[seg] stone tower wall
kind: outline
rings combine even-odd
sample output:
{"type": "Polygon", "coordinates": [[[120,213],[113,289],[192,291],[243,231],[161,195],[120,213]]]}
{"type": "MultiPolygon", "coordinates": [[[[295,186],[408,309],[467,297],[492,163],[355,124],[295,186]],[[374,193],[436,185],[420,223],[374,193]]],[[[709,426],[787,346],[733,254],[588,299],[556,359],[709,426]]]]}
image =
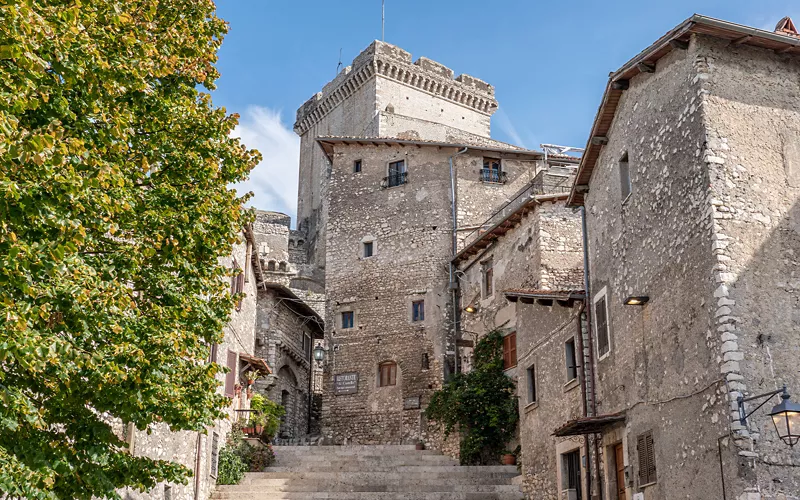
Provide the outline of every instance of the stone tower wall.
{"type": "Polygon", "coordinates": [[[415,63],[408,52],[387,43],[375,41],[333,80],[298,109],[294,130],[301,136],[298,227],[307,234],[309,262],[318,268],[317,274],[324,280],[328,188],[329,164],[315,138],[322,136],[347,136],[420,138],[431,140],[489,141],[490,117],[497,107],[493,88],[488,84],[468,75],[453,76],[453,70],[421,56],[415,63]]]}

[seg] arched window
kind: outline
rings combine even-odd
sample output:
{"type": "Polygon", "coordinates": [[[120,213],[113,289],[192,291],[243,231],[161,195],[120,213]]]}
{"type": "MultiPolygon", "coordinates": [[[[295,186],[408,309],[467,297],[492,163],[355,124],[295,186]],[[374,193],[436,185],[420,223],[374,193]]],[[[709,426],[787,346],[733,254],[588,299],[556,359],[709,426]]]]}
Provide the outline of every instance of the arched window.
{"type": "Polygon", "coordinates": [[[392,386],[396,385],[397,365],[394,361],[388,361],[379,364],[379,387],[392,386]]]}
{"type": "Polygon", "coordinates": [[[276,267],[276,263],[274,260],[270,260],[268,263],[267,270],[270,271],[275,271],[276,267]]]}
{"type": "Polygon", "coordinates": [[[287,271],[287,263],[283,261],[279,263],[279,270],[283,272],[287,271]]]}

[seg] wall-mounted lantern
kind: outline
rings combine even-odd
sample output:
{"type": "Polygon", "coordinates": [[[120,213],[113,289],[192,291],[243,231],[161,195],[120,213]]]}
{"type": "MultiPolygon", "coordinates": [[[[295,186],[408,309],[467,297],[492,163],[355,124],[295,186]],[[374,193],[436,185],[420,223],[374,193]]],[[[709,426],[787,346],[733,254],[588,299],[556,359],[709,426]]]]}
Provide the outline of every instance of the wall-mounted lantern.
{"type": "Polygon", "coordinates": [[[649,296],[630,296],[625,299],[624,304],[627,305],[642,306],[646,304],[649,300],[649,296]]]}
{"type": "Polygon", "coordinates": [[[781,402],[773,408],[769,415],[771,417],[777,433],[783,442],[792,447],[800,441],[800,404],[791,402],[786,386],[781,389],[746,398],[739,396],[738,403],[741,424],[746,426],[746,419],[772,399],[776,394],[781,394],[781,402]],[[750,401],[765,398],[763,402],[750,412],[746,414],[744,403],[750,401]]]}
{"type": "Polygon", "coordinates": [[[313,350],[313,356],[318,365],[321,365],[325,357],[326,352],[322,345],[318,343],[313,350]]]}
{"type": "Polygon", "coordinates": [[[465,312],[472,314],[476,313],[478,311],[478,307],[476,305],[470,304],[465,309],[464,308],[465,312]]]}

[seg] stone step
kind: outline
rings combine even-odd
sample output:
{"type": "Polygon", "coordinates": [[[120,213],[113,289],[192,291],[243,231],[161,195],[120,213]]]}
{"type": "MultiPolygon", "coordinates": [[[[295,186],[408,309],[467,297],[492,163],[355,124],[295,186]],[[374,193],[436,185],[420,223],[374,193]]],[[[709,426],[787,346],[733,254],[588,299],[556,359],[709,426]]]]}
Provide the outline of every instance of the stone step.
{"type": "Polygon", "coordinates": [[[426,451],[436,453],[432,450],[416,450],[416,445],[341,445],[319,446],[284,446],[276,445],[272,448],[277,452],[278,450],[287,451],[309,452],[313,453],[320,452],[336,452],[345,451],[368,452],[397,451],[426,451]]]}
{"type": "Polygon", "coordinates": [[[292,457],[278,456],[275,463],[280,466],[315,467],[322,466],[353,465],[364,467],[394,465],[400,466],[405,465],[455,466],[459,463],[449,457],[439,456],[401,457],[326,457],[292,457]]]}
{"type": "Polygon", "coordinates": [[[343,471],[298,471],[291,468],[270,467],[264,472],[247,473],[240,484],[257,484],[261,482],[275,479],[290,480],[316,480],[361,481],[365,480],[378,481],[395,481],[406,480],[411,481],[425,479],[450,478],[462,478],[478,480],[487,479],[504,479],[510,483],[511,478],[519,474],[515,466],[499,466],[471,467],[449,466],[404,466],[402,467],[389,467],[379,470],[343,471]]]}
{"type": "Polygon", "coordinates": [[[322,499],[335,500],[523,500],[523,495],[519,491],[511,492],[411,492],[406,493],[400,492],[278,492],[274,493],[254,492],[238,492],[226,497],[227,493],[222,487],[212,495],[211,499],[222,500],[295,500],[322,499]]]}
{"type": "Polygon", "coordinates": [[[458,492],[468,491],[507,492],[519,491],[519,486],[508,484],[507,480],[499,481],[494,484],[488,484],[484,482],[473,484],[458,478],[447,479],[440,478],[435,480],[399,481],[386,482],[380,481],[356,481],[347,483],[335,481],[293,481],[277,480],[256,484],[245,484],[226,486],[224,491],[231,492],[319,492],[323,491],[340,492],[458,492]]]}

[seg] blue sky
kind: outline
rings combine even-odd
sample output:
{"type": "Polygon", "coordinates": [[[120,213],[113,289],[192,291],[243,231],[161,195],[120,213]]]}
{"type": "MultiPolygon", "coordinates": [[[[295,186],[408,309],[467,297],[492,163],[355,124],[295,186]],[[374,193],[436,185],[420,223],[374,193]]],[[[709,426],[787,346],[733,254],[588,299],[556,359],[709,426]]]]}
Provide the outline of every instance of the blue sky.
{"type": "MultiPolygon", "coordinates": [[[[583,147],[609,74],[683,20],[697,13],[769,30],[786,14],[800,21],[799,0],[674,0],[662,2],[642,0],[565,0],[544,2],[540,0],[386,0],[386,41],[404,48],[415,58],[425,56],[442,63],[459,73],[471,74],[494,85],[500,106],[492,121],[492,137],[538,150],[540,142],[583,147]]],[[[214,103],[242,116],[238,132],[248,146],[258,148],[265,157],[242,188],[256,193],[252,204],[258,208],[289,213],[294,218],[296,208],[298,139],[291,130],[297,108],[335,76],[340,53],[344,67],[373,40],[381,38],[381,0],[309,0],[289,2],[280,0],[218,0],[218,14],[231,25],[220,52],[218,65],[222,76],[213,95],[214,103]]]]}

